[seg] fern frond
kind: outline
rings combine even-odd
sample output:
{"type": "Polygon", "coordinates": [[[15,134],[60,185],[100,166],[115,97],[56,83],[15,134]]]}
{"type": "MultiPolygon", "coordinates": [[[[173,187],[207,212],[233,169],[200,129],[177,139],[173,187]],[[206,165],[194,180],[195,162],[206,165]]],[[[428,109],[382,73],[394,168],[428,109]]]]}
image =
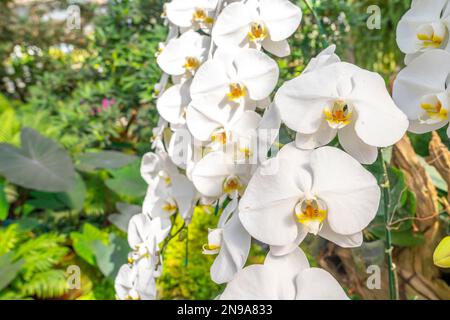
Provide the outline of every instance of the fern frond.
{"type": "Polygon", "coordinates": [[[67,284],[66,275],[65,271],[56,269],[43,272],[37,273],[29,280],[25,282],[21,282],[20,286],[20,290],[24,296],[34,296],[41,299],[59,297],[65,294],[68,290],[67,284]]]}
{"type": "Polygon", "coordinates": [[[0,255],[2,255],[10,251],[15,248],[16,244],[20,241],[23,236],[18,225],[16,224],[12,224],[7,227],[2,229],[0,229],[0,255]]]}

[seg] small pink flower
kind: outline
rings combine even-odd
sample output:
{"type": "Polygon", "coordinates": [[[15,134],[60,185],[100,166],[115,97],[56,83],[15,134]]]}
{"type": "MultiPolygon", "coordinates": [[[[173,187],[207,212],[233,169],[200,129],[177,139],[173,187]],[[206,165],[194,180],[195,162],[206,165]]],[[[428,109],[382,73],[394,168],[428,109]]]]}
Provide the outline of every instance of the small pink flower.
{"type": "Polygon", "coordinates": [[[110,99],[104,98],[102,101],[102,106],[103,110],[107,110],[115,104],[115,100],[114,99],[110,99]]]}

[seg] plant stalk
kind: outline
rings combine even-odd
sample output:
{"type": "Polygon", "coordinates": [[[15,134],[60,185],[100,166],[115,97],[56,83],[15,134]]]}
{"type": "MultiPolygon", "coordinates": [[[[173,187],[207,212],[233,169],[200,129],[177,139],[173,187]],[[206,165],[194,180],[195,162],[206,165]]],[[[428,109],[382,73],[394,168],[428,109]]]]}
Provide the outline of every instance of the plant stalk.
{"type": "Polygon", "coordinates": [[[384,216],[385,228],[385,245],[386,249],[385,250],[387,257],[388,270],[389,290],[389,294],[390,300],[398,300],[399,295],[398,290],[396,271],[395,265],[393,261],[393,250],[391,228],[391,214],[390,187],[390,183],[386,163],[382,152],[380,148],[379,156],[383,167],[383,175],[381,185],[382,190],[383,194],[384,216]]]}

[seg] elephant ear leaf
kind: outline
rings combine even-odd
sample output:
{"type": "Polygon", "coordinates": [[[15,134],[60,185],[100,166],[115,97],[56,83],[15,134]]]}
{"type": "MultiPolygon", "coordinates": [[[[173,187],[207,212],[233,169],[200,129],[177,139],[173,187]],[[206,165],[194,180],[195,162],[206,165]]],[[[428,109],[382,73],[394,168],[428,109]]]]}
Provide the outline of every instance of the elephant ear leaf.
{"type": "Polygon", "coordinates": [[[8,144],[0,144],[0,174],[12,183],[26,188],[31,189],[48,192],[62,192],[70,190],[74,184],[76,175],[72,161],[66,151],[59,145],[50,139],[43,136],[33,129],[25,128],[21,132],[21,147],[20,149],[8,144]]]}

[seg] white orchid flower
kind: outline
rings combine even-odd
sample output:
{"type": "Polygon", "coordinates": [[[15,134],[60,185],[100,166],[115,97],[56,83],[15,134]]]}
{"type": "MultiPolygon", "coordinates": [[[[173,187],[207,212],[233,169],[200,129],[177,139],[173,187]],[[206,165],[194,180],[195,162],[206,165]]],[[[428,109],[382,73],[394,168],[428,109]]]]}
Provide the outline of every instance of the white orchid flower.
{"type": "Polygon", "coordinates": [[[163,183],[159,183],[156,188],[150,186],[146,195],[143,206],[143,212],[154,218],[158,217],[167,218],[177,213],[184,219],[190,216],[193,210],[197,194],[196,190],[193,184],[186,176],[180,174],[176,174],[168,177],[170,184],[163,183]]]}
{"type": "Polygon", "coordinates": [[[251,175],[254,166],[249,164],[236,163],[232,153],[220,151],[215,151],[208,154],[196,164],[192,172],[192,179],[195,186],[200,193],[207,197],[218,198],[224,195],[234,198],[243,193],[251,175]]]}
{"type": "Polygon", "coordinates": [[[237,144],[238,156],[247,159],[255,156],[256,148],[261,148],[266,147],[265,152],[269,149],[277,135],[281,124],[281,121],[278,110],[273,106],[267,107],[262,118],[256,111],[247,110],[243,110],[243,112],[236,114],[228,121],[223,122],[214,120],[208,117],[191,105],[188,107],[186,119],[189,130],[197,140],[201,141],[216,150],[223,149],[226,144],[237,144]],[[268,140],[264,147],[262,141],[269,135],[272,135],[272,140],[268,140]]]}
{"type": "Polygon", "coordinates": [[[279,109],[283,122],[291,129],[297,132],[296,144],[299,148],[311,149],[328,144],[337,136],[343,149],[363,164],[371,164],[376,160],[378,152],[377,147],[385,147],[395,144],[405,133],[408,126],[407,118],[397,107],[387,91],[384,81],[381,76],[345,62],[336,62],[317,68],[285,83],[276,94],[275,103],[279,109]]]}
{"type": "Polygon", "coordinates": [[[251,238],[247,231],[243,228],[236,210],[238,203],[237,198],[234,198],[223,211],[217,228],[209,230],[208,239],[208,244],[204,245],[203,250],[203,254],[212,255],[218,254],[210,269],[211,279],[216,283],[220,284],[228,282],[233,278],[236,273],[244,267],[250,250],[251,238]]]}
{"type": "Polygon", "coordinates": [[[316,234],[343,247],[356,247],[362,244],[362,230],[375,218],[380,200],[380,190],[374,177],[352,157],[337,148],[325,147],[310,151],[300,150],[291,143],[282,148],[276,158],[270,159],[257,169],[248,185],[239,205],[241,222],[250,235],[260,241],[273,246],[275,254],[284,254],[297,246],[308,233],[316,234]]]}
{"type": "Polygon", "coordinates": [[[179,38],[171,40],[158,56],[157,62],[161,69],[168,74],[175,76],[183,76],[187,78],[191,77],[195,73],[202,63],[206,60],[211,40],[209,36],[204,36],[194,31],[188,31],[179,38]]]}
{"type": "Polygon", "coordinates": [[[142,159],[141,163],[140,172],[142,177],[151,187],[156,188],[156,185],[160,184],[168,186],[172,183],[170,177],[179,174],[177,168],[170,158],[166,151],[161,151],[156,153],[150,152],[145,154],[142,159]]]}
{"type": "Polygon", "coordinates": [[[302,16],[302,12],[300,8],[287,0],[250,0],[245,2],[237,2],[229,5],[221,12],[213,29],[212,36],[214,41],[218,47],[234,46],[263,48],[267,51],[279,57],[284,57],[290,55],[290,48],[286,39],[290,37],[297,29],[301,21],[302,16]]]}
{"type": "Polygon", "coordinates": [[[165,13],[170,22],[180,27],[185,29],[189,28],[194,30],[201,29],[206,32],[209,32],[214,21],[214,14],[219,0],[173,0],[165,5],[165,13]]]}
{"type": "Polygon", "coordinates": [[[171,223],[169,219],[159,218],[151,219],[147,214],[137,214],[130,220],[128,228],[128,241],[131,248],[136,254],[131,256],[131,260],[136,260],[142,257],[147,257],[151,255],[155,255],[159,250],[159,244],[166,238],[170,231],[171,223]]]}
{"type": "MultiPolygon", "coordinates": [[[[189,107],[187,113],[187,126],[195,138],[205,143],[214,148],[220,149],[227,144],[240,142],[244,144],[254,135],[261,121],[261,116],[254,111],[247,110],[238,116],[234,117],[228,122],[221,122],[215,121],[207,117],[193,107],[189,107]]],[[[247,146],[243,145],[239,150],[241,152],[247,154],[251,150],[247,150],[247,146]]]]}
{"type": "Polygon", "coordinates": [[[450,34],[450,6],[448,0],[413,0],[410,10],[408,10],[399,22],[397,28],[397,42],[401,51],[406,54],[405,61],[408,65],[414,58],[427,51],[437,49],[444,49],[450,52],[450,42],[448,41],[450,34]]]}
{"type": "MultiPolygon", "coordinates": [[[[393,97],[398,106],[405,112],[410,121],[409,131],[416,133],[424,133],[439,129],[449,123],[450,97],[450,53],[439,49],[437,50],[429,51],[411,61],[409,65],[399,73],[394,83],[393,90],[393,97]]],[[[447,135],[450,135],[450,130],[447,130],[447,135]]]]}
{"type": "Polygon", "coordinates": [[[224,291],[219,298],[221,300],[349,300],[345,292],[333,276],[325,270],[317,268],[310,268],[309,263],[304,253],[298,248],[286,256],[275,256],[269,253],[266,258],[264,264],[260,265],[252,265],[245,268],[238,272],[234,279],[228,283],[224,291]]]}
{"type": "Polygon", "coordinates": [[[229,122],[235,113],[241,112],[243,108],[254,110],[257,104],[267,99],[275,87],[278,80],[279,70],[276,62],[264,54],[254,49],[241,49],[233,53],[233,58],[225,54],[216,54],[214,58],[204,63],[198,70],[192,82],[191,89],[192,106],[208,118],[221,123],[229,122]]]}
{"type": "Polygon", "coordinates": [[[115,281],[115,288],[117,299],[124,300],[156,300],[156,283],[153,274],[153,265],[146,259],[140,261],[138,265],[131,266],[129,265],[123,265],[120,269],[115,281]]]}

